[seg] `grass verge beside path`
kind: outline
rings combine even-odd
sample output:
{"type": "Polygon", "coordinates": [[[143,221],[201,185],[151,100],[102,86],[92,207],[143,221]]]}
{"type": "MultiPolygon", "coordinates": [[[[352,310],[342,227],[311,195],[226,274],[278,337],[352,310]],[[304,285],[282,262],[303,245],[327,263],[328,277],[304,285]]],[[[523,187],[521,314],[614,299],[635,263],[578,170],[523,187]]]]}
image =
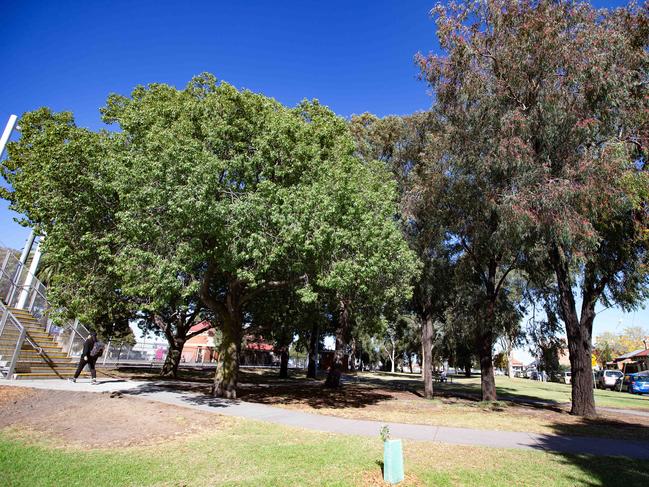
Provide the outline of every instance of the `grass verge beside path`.
{"type": "MultiPolygon", "coordinates": [[[[509,398],[524,400],[553,402],[558,404],[571,402],[571,385],[551,382],[543,382],[517,378],[512,379],[502,376],[496,376],[496,383],[497,393],[500,399],[509,398]]],[[[594,393],[597,406],[626,409],[649,410],[649,396],[632,395],[626,392],[622,392],[596,389],[594,393]]],[[[435,384],[436,390],[445,393],[452,393],[480,395],[480,377],[476,376],[469,378],[454,376],[452,383],[435,384]]],[[[406,385],[419,388],[422,380],[417,376],[408,374],[362,373],[358,377],[377,381],[406,385]]]]}
{"type": "MultiPolygon", "coordinates": [[[[343,388],[335,390],[323,388],[323,381],[307,380],[303,372],[291,370],[289,379],[279,379],[277,370],[245,368],[241,370],[239,397],[245,401],[319,414],[384,422],[419,424],[558,435],[598,437],[621,439],[649,440],[649,423],[646,418],[606,412],[596,419],[585,419],[568,414],[569,408],[564,404],[570,393],[569,385],[496,377],[500,396],[539,401],[554,401],[553,405],[529,405],[505,401],[485,403],[478,400],[480,391],[479,377],[453,379],[453,383],[435,384],[436,398],[432,400],[423,400],[421,379],[416,375],[364,372],[345,375],[343,388]]],[[[193,391],[209,393],[213,371],[181,370],[181,380],[191,380],[193,391]]],[[[597,391],[598,398],[612,395],[616,406],[624,406],[624,400],[642,404],[649,403],[648,399],[624,393],[597,391]]],[[[116,375],[127,375],[142,380],[159,379],[155,374],[121,369],[110,372],[116,375]]],[[[168,386],[182,391],[187,389],[188,383],[167,381],[168,386]]]]}
{"type": "MultiPolygon", "coordinates": [[[[89,450],[66,448],[51,441],[37,442],[16,436],[16,432],[0,432],[0,482],[3,486],[28,487],[60,485],[73,486],[92,486],[268,485],[381,485],[382,446],[379,438],[363,438],[311,432],[252,421],[236,420],[218,433],[208,433],[189,439],[179,439],[152,446],[89,450]]],[[[419,442],[405,442],[406,485],[527,486],[621,485],[625,486],[646,485],[649,481],[649,463],[622,459],[602,458],[499,449],[453,446],[419,442]]]]}

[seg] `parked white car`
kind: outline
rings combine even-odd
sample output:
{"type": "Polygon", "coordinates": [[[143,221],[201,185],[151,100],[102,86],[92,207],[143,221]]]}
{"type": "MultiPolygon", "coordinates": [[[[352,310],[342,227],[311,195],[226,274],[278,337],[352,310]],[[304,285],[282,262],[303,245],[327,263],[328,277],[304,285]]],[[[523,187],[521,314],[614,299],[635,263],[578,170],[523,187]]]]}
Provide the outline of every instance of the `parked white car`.
{"type": "Polygon", "coordinates": [[[571,372],[569,371],[567,371],[561,374],[561,381],[566,384],[571,384],[571,372]]]}
{"type": "Polygon", "coordinates": [[[613,390],[618,379],[622,378],[624,373],[618,370],[604,370],[597,373],[596,388],[606,389],[607,388],[613,390]]]}

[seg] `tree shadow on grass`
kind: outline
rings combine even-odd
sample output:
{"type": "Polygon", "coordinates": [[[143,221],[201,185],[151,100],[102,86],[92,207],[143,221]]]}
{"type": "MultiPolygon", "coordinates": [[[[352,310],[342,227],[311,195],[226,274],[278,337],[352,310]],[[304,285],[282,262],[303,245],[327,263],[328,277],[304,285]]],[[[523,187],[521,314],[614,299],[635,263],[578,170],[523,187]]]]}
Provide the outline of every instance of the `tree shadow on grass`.
{"type": "Polygon", "coordinates": [[[320,383],[313,383],[309,384],[300,384],[297,388],[295,384],[276,384],[271,387],[264,388],[257,385],[239,387],[239,397],[245,401],[270,405],[277,405],[304,404],[314,409],[331,408],[335,409],[354,408],[362,408],[393,399],[389,393],[375,390],[362,386],[349,384],[337,389],[327,389],[320,383]]]}
{"type": "Polygon", "coordinates": [[[583,485],[595,487],[608,486],[635,487],[646,487],[649,483],[649,472],[648,461],[618,457],[607,457],[588,455],[555,454],[559,463],[578,468],[588,480],[581,477],[568,476],[563,478],[570,485],[583,485]]]}
{"type": "Polygon", "coordinates": [[[553,433],[546,435],[537,435],[537,446],[550,452],[560,463],[578,468],[588,480],[581,478],[565,478],[575,485],[602,486],[649,486],[649,424],[641,417],[614,417],[606,416],[594,418],[578,418],[573,422],[556,422],[551,425],[553,433]],[[608,429],[616,439],[605,436],[608,429]],[[594,437],[595,431],[598,437],[594,437]]]}
{"type": "MultiPolygon", "coordinates": [[[[333,408],[337,409],[352,408],[361,408],[394,398],[387,392],[363,385],[347,384],[337,389],[326,389],[321,380],[305,379],[302,374],[291,374],[288,379],[281,379],[271,372],[246,371],[241,373],[237,393],[237,400],[268,405],[297,405],[302,404],[313,409],[333,408]]],[[[194,375],[179,374],[178,380],[140,374],[131,379],[145,381],[145,385],[124,392],[130,395],[144,395],[156,392],[190,392],[194,394],[182,399],[195,404],[222,406],[233,402],[216,399],[211,396],[213,378],[194,375]]]]}
{"type": "MultiPolygon", "coordinates": [[[[381,378],[361,375],[351,375],[347,377],[347,381],[358,383],[399,391],[408,391],[420,395],[423,390],[423,382],[419,375],[406,376],[387,373],[382,373],[381,378]],[[388,379],[383,378],[382,377],[388,377],[388,379]]],[[[460,394],[471,398],[480,396],[480,384],[461,383],[461,378],[457,376],[449,376],[448,382],[434,382],[434,393],[443,395],[460,394]]]]}
{"type": "Polygon", "coordinates": [[[160,375],[160,366],[152,368],[129,365],[121,365],[115,367],[98,369],[98,371],[104,375],[112,377],[127,377],[132,380],[145,381],[155,380],[156,381],[170,381],[203,382],[210,381],[213,379],[215,367],[184,367],[179,370],[178,378],[168,377],[164,377],[160,375]]]}
{"type": "MultiPolygon", "coordinates": [[[[586,451],[590,449],[595,453],[611,455],[618,455],[649,459],[649,425],[643,417],[601,415],[594,418],[586,418],[567,415],[572,421],[555,421],[551,423],[552,435],[542,439],[542,445],[552,449],[551,438],[573,439],[576,445],[588,445],[578,451],[586,451]]],[[[570,442],[566,443],[569,451],[570,442]]],[[[647,468],[649,468],[649,460],[647,463],[647,468]]]]}

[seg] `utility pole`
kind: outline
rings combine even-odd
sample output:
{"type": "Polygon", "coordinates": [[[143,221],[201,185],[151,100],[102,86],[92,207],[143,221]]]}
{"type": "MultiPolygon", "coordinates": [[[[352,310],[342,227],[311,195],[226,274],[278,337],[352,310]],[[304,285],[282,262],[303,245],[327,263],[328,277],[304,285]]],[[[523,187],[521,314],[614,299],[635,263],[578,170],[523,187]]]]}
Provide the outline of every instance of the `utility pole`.
{"type": "MultiPolygon", "coordinates": [[[[37,269],[41,255],[39,242],[28,274],[25,279],[25,282],[21,291],[17,307],[22,308],[25,306],[28,293],[29,292],[33,277],[37,269]]],[[[12,113],[9,118],[2,135],[0,138],[0,159],[4,152],[11,135],[14,130],[21,130],[16,124],[18,117],[12,113]]],[[[17,270],[17,278],[19,281],[23,268],[26,263],[32,248],[36,235],[32,229],[23,250],[20,259],[19,267],[17,270]]]]}
{"type": "Polygon", "coordinates": [[[10,116],[3,133],[0,139],[0,159],[4,151],[7,143],[15,127],[17,130],[16,124],[17,120],[17,116],[12,114],[10,116]]]}
{"type": "Polygon", "coordinates": [[[37,271],[41,255],[41,242],[39,242],[36,248],[30,267],[25,279],[16,307],[20,309],[24,309],[27,302],[28,295],[29,295],[35,274],[37,271]]]}

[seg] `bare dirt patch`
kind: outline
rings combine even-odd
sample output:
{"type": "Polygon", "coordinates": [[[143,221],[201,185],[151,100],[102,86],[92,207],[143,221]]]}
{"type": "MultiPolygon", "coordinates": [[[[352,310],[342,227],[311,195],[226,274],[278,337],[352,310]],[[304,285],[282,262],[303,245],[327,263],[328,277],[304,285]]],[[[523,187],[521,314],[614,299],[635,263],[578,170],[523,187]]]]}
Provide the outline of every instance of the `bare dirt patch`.
{"type": "Polygon", "coordinates": [[[113,393],[93,393],[43,390],[0,386],[0,430],[21,434],[36,438],[64,440],[67,445],[94,448],[112,448],[118,446],[131,446],[156,443],[171,438],[184,438],[206,431],[220,430],[234,421],[228,418],[138,398],[127,397],[113,393]]]}
{"type": "MultiPolygon", "coordinates": [[[[376,469],[366,472],[362,475],[362,479],[360,483],[363,487],[382,487],[392,485],[389,483],[384,481],[382,471],[380,467],[376,469]]],[[[406,473],[403,481],[399,485],[403,487],[420,487],[424,485],[414,474],[406,473]]]]}
{"type": "Polygon", "coordinates": [[[33,393],[33,390],[25,388],[11,387],[0,387],[0,406],[4,410],[5,407],[11,407],[8,405],[14,404],[33,393]]]}

